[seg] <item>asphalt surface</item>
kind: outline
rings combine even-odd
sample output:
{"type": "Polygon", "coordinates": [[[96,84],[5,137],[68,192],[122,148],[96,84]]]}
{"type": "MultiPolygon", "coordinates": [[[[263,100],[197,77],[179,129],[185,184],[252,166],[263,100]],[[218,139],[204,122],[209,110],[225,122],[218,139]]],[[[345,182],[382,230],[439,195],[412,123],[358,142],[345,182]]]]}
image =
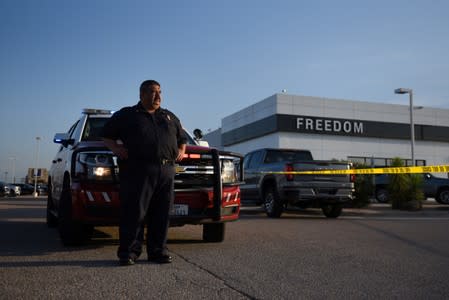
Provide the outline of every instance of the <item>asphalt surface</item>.
{"type": "Polygon", "coordinates": [[[117,227],[98,228],[92,241],[82,247],[62,247],[56,230],[45,227],[45,197],[36,199],[28,198],[0,199],[0,299],[247,299],[447,299],[449,294],[449,241],[448,237],[449,207],[428,200],[421,211],[393,211],[387,204],[375,204],[363,209],[345,209],[341,217],[335,220],[324,218],[319,210],[294,211],[286,213],[279,219],[269,219],[259,207],[244,207],[239,221],[227,224],[226,240],[222,243],[204,243],[201,239],[201,228],[197,226],[171,227],[169,234],[169,250],[175,261],[167,266],[147,263],[144,257],[133,267],[118,267],[115,253],[117,246],[117,227]]]}

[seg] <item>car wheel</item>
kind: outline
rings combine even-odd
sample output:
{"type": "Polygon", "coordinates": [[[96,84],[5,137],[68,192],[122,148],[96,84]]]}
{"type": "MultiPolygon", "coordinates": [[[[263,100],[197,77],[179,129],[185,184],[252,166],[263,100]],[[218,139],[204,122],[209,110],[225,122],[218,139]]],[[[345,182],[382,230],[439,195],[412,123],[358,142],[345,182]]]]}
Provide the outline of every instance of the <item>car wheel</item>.
{"type": "Polygon", "coordinates": [[[49,192],[47,196],[47,200],[46,219],[46,223],[48,227],[52,228],[57,227],[58,223],[58,220],[54,209],[54,205],[52,197],[50,182],[49,183],[49,192]]]}
{"type": "Polygon", "coordinates": [[[268,187],[267,187],[264,193],[263,205],[267,216],[274,218],[278,218],[280,217],[282,213],[284,208],[278,195],[277,192],[274,187],[270,186],[268,187]]]}
{"type": "Polygon", "coordinates": [[[225,232],[225,223],[212,223],[208,224],[203,224],[203,240],[206,242],[221,242],[224,240],[225,232]]]}
{"type": "Polygon", "coordinates": [[[322,206],[322,211],[324,215],[328,218],[336,218],[340,216],[342,212],[342,205],[338,204],[326,204],[322,206]]]}
{"type": "Polygon", "coordinates": [[[58,226],[59,234],[63,244],[66,246],[71,246],[80,245],[90,239],[93,233],[93,227],[84,225],[83,224],[72,219],[72,204],[70,192],[67,188],[62,192],[58,210],[58,226]]]}
{"type": "Polygon", "coordinates": [[[388,200],[389,195],[388,190],[385,188],[378,188],[376,191],[376,200],[380,203],[387,203],[389,199],[388,200]]]}
{"type": "Polygon", "coordinates": [[[449,189],[444,189],[440,191],[439,192],[435,199],[438,203],[443,204],[449,204],[449,189]]]}

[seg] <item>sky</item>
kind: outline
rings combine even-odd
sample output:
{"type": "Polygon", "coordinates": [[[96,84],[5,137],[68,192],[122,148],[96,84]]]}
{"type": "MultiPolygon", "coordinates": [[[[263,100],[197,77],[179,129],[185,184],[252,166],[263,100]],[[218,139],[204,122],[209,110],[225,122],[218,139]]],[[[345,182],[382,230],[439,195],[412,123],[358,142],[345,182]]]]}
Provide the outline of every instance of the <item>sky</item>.
{"type": "Polygon", "coordinates": [[[394,88],[413,88],[415,106],[449,108],[449,0],[338,0],[225,0],[159,0],[0,0],[0,127],[1,131],[0,154],[0,181],[12,182],[13,173],[17,183],[24,178],[28,169],[36,166],[49,169],[58,148],[52,141],[55,133],[67,131],[80,115],[83,108],[117,109],[138,103],[138,87],[143,80],[154,79],[160,82],[163,93],[162,106],[174,112],[188,130],[199,128],[206,132],[220,128],[223,118],[285,89],[288,94],[408,105],[408,97],[394,94],[394,88]]]}

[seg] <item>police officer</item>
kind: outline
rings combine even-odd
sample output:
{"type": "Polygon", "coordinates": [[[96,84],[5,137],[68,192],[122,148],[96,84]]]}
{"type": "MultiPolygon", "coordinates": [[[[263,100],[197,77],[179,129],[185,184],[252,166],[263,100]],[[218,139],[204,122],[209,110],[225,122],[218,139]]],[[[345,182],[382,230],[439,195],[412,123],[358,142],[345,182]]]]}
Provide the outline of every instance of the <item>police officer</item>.
{"type": "Polygon", "coordinates": [[[120,200],[121,212],[119,232],[120,243],[117,253],[120,265],[133,265],[142,252],[145,222],[147,225],[147,253],[149,261],[157,263],[170,263],[171,259],[166,247],[167,235],[169,223],[169,212],[173,202],[174,192],[175,161],[179,161],[183,158],[187,141],[179,120],[173,113],[160,107],[161,103],[161,91],[160,84],[154,80],[145,80],[140,87],[140,100],[138,104],[130,107],[125,107],[113,114],[106,124],[103,130],[103,139],[107,147],[119,158],[120,182],[120,200]]]}

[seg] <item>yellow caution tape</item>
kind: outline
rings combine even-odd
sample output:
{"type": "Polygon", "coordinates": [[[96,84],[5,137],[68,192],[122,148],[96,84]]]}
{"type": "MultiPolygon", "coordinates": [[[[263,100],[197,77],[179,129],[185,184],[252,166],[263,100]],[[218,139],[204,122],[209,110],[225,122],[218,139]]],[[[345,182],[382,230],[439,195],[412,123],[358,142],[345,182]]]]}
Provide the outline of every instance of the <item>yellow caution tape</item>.
{"type": "Polygon", "coordinates": [[[268,174],[283,174],[287,175],[308,174],[394,174],[417,173],[437,173],[442,172],[449,173],[449,165],[438,165],[436,166],[425,166],[403,167],[374,168],[358,169],[336,170],[325,170],[303,171],[292,171],[270,172],[261,172],[268,174]]]}

